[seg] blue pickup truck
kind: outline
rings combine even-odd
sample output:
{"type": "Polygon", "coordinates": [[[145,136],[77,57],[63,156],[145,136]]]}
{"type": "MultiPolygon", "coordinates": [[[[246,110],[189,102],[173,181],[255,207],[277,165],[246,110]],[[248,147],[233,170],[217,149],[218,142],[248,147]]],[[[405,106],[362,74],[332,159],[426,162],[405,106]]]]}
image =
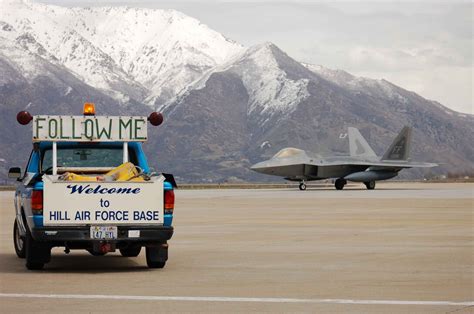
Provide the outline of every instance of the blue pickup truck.
{"type": "Polygon", "coordinates": [[[19,181],[14,200],[16,214],[13,229],[14,248],[19,258],[26,258],[26,268],[33,270],[41,269],[51,260],[51,248],[56,247],[64,247],[66,253],[73,249],[84,249],[96,257],[119,250],[123,257],[136,257],[145,246],[147,266],[151,268],[163,268],[168,258],[168,241],[173,235],[174,188],[176,187],[173,176],[168,174],[156,174],[151,171],[141,144],[146,136],[142,122],[134,124],[139,130],[132,130],[133,124],[117,117],[96,117],[92,115],[77,116],[77,125],[70,119],[74,117],[56,117],[58,127],[54,126],[53,118],[46,116],[25,117],[28,113],[22,112],[17,116],[19,123],[26,124],[33,119],[33,148],[24,172],[18,167],[9,169],[9,177],[19,181]],[[133,168],[134,177],[125,180],[119,180],[107,174],[125,163],[133,168]],[[88,132],[87,125],[93,123],[109,129],[109,133],[101,136],[88,132]],[[115,120],[123,125],[114,126],[115,120]]]}

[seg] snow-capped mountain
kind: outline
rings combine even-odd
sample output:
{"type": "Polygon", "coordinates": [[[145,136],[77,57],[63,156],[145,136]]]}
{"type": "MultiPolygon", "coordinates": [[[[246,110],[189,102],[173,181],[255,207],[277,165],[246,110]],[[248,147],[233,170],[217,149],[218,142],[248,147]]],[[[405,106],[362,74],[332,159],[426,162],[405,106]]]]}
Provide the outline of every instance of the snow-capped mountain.
{"type": "Polygon", "coordinates": [[[34,52],[40,47],[44,52],[43,56],[50,61],[62,64],[86,83],[104,91],[123,102],[127,102],[129,98],[147,103],[152,106],[159,105],[167,100],[200,76],[207,70],[222,63],[243,50],[242,46],[233,42],[194,19],[174,10],[159,10],[119,7],[70,8],[48,5],[26,1],[2,0],[0,14],[0,36],[16,41],[27,37],[27,42],[24,47],[34,52]]]}
{"type": "Polygon", "coordinates": [[[249,48],[222,64],[210,70],[198,80],[192,84],[167,103],[169,105],[184,98],[191,90],[198,90],[203,88],[212,73],[229,71],[240,76],[245,87],[249,95],[249,99],[247,113],[250,115],[259,115],[266,118],[259,123],[265,124],[273,114],[290,114],[302,100],[309,95],[307,91],[308,79],[295,79],[288,76],[287,72],[282,70],[278,61],[278,55],[280,51],[273,43],[266,43],[256,45],[249,48]]]}
{"type": "MultiPolygon", "coordinates": [[[[441,167],[432,170],[437,173],[470,171],[474,165],[472,141],[474,130],[474,116],[454,112],[434,101],[427,100],[388,81],[357,77],[342,70],[335,70],[296,61],[272,43],[265,43],[246,48],[228,39],[192,18],[173,10],[157,10],[122,7],[67,8],[22,1],[0,0],[0,146],[0,173],[4,175],[8,166],[18,166],[19,148],[22,156],[27,156],[29,133],[15,122],[15,113],[26,108],[34,114],[80,114],[83,102],[92,101],[99,104],[101,114],[148,114],[151,109],[161,109],[165,115],[165,127],[150,129],[150,140],[145,146],[150,160],[157,170],[172,172],[187,181],[221,181],[230,178],[248,180],[264,180],[273,179],[250,172],[249,167],[252,163],[269,157],[283,147],[291,146],[315,152],[344,154],[348,148],[345,140],[338,138],[350,126],[359,127],[377,153],[382,154],[396,133],[406,124],[414,128],[413,158],[443,163],[441,167]]],[[[420,177],[427,174],[413,171],[406,174],[420,177]]]]}

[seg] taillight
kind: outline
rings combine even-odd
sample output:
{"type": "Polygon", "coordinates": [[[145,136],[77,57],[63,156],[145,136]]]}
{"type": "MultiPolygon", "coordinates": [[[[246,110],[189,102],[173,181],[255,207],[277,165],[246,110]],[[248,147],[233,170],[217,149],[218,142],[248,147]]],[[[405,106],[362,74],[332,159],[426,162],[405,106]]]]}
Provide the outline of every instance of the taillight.
{"type": "Polygon", "coordinates": [[[42,215],[43,211],[43,191],[41,190],[33,190],[32,193],[31,201],[31,205],[32,213],[35,215],[42,215]]]}
{"type": "Polygon", "coordinates": [[[172,214],[174,209],[174,205],[175,199],[174,190],[165,190],[164,193],[164,213],[167,214],[172,214]]]}

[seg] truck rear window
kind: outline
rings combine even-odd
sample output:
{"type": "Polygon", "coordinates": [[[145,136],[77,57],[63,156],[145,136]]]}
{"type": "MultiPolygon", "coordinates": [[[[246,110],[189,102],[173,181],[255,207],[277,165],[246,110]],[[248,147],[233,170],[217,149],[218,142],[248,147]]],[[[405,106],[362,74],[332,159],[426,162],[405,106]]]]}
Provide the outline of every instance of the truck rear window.
{"type": "MultiPolygon", "coordinates": [[[[117,167],[123,163],[123,153],[122,148],[84,147],[86,148],[62,148],[58,147],[57,154],[57,163],[58,167],[69,167],[73,168],[80,167],[117,167]]],[[[52,150],[45,150],[43,155],[42,164],[42,172],[52,167],[52,150]]]]}

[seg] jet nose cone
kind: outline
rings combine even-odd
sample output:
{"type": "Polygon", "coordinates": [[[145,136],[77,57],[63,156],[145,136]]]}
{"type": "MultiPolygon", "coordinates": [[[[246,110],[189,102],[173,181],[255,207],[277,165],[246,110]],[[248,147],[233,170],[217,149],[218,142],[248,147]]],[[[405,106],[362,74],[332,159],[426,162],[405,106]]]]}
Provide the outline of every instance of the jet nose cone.
{"type": "Polygon", "coordinates": [[[261,172],[263,168],[262,162],[258,162],[260,163],[257,163],[251,166],[250,169],[257,172],[261,172]]]}

